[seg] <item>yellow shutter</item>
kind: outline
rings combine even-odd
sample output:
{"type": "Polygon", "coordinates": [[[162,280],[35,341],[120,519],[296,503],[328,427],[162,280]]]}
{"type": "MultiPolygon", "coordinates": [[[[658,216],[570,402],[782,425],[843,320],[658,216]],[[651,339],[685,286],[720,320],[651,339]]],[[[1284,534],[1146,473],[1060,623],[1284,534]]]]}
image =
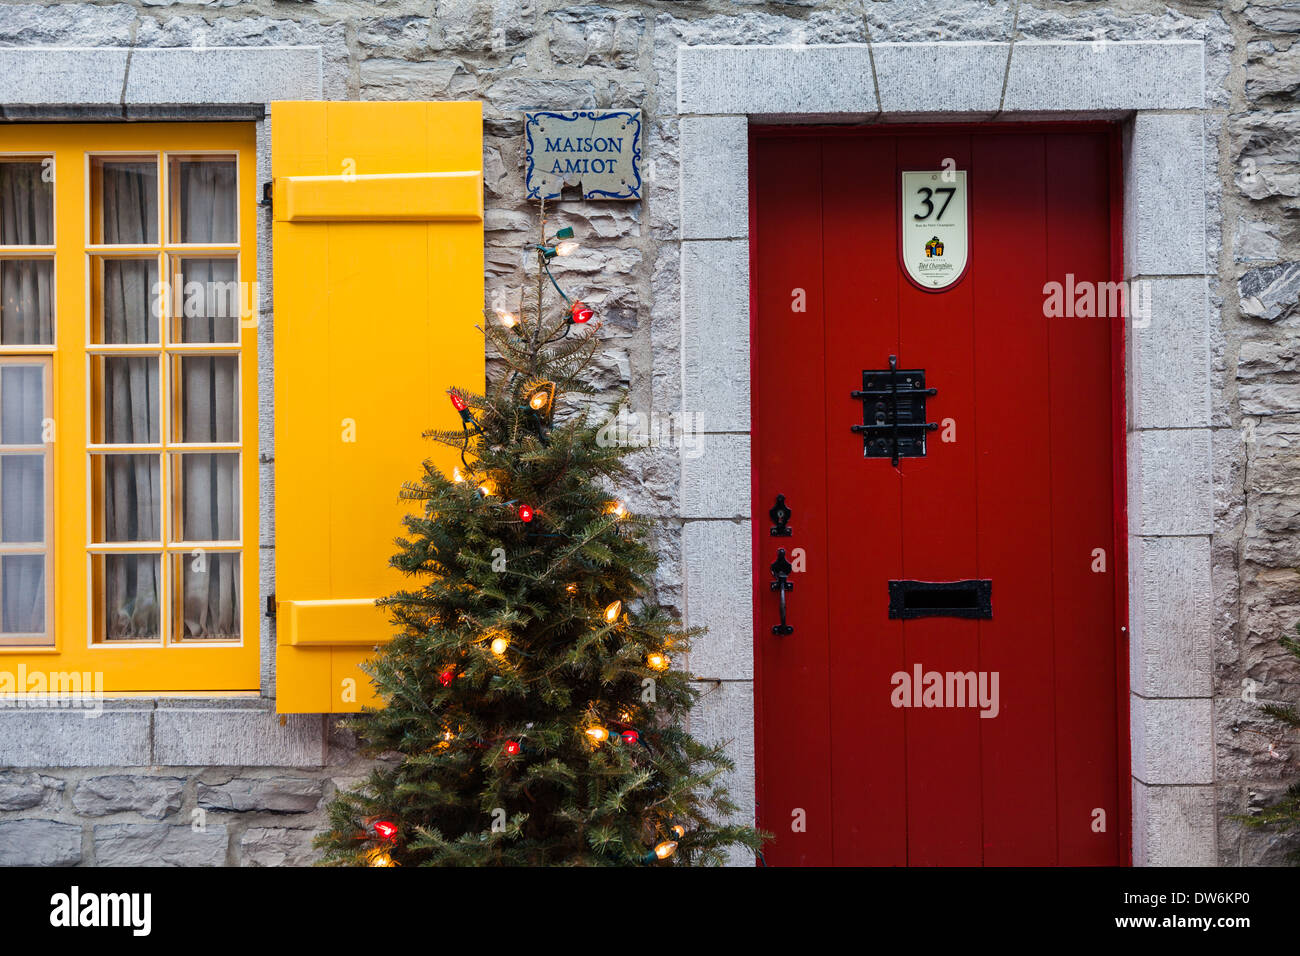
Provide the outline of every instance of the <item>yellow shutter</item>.
{"type": "Polygon", "coordinates": [[[369,679],[357,666],[391,636],[391,624],[373,602],[407,583],[388,564],[406,507],[397,500],[401,483],[419,478],[422,461],[429,458],[449,472],[456,454],[420,437],[425,429],[460,425],[444,391],[454,383],[480,389],[485,375],[482,334],[483,262],[481,111],[479,103],[281,102],[272,105],[275,434],[275,531],[278,709],[281,713],[352,712],[373,701],[369,679]]]}

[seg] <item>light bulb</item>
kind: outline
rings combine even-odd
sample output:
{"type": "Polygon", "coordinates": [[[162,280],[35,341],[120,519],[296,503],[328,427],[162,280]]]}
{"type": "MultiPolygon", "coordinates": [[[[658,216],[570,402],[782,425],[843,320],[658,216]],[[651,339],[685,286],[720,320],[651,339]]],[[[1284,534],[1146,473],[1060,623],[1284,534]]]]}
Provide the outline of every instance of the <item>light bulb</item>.
{"type": "Polygon", "coordinates": [[[518,510],[519,518],[526,523],[533,521],[534,513],[532,508],[526,505],[521,505],[518,510]]]}
{"type": "Polygon", "coordinates": [[[565,589],[568,593],[572,594],[576,594],[578,591],[578,586],[576,582],[567,584],[565,589]]]}
{"type": "Polygon", "coordinates": [[[684,826],[680,824],[676,824],[669,829],[680,839],[684,837],[686,831],[684,826]]]}
{"type": "Polygon", "coordinates": [[[395,865],[387,853],[382,852],[373,856],[370,860],[370,866],[379,867],[390,867],[395,865]]]}
{"type": "Polygon", "coordinates": [[[376,833],[382,838],[386,840],[390,840],[396,837],[398,830],[396,825],[387,821],[377,821],[374,826],[376,833]]]}
{"type": "Polygon", "coordinates": [[[607,513],[612,515],[619,519],[621,519],[627,515],[627,511],[624,505],[621,501],[614,501],[609,504],[607,508],[607,513]]]}
{"type": "Polygon", "coordinates": [[[508,640],[504,637],[497,637],[492,641],[490,646],[492,653],[498,656],[503,656],[508,648],[509,644],[508,640]]]}
{"type": "Polygon", "coordinates": [[[606,622],[612,624],[618,619],[622,609],[622,604],[621,600],[615,600],[604,609],[603,615],[606,622]]]}
{"type": "Polygon", "coordinates": [[[651,653],[647,658],[647,663],[650,668],[657,670],[665,670],[669,667],[670,662],[667,656],[660,653],[651,653]]]}
{"type": "Polygon", "coordinates": [[[506,310],[500,309],[495,309],[496,313],[501,323],[508,328],[513,328],[518,324],[519,320],[514,314],[506,310]]]}
{"type": "Polygon", "coordinates": [[[608,731],[603,727],[597,725],[591,727],[586,730],[586,734],[590,737],[597,743],[601,743],[608,739],[608,731]]]}
{"type": "Polygon", "coordinates": [[[678,845],[676,841],[665,841],[658,844],[654,849],[655,855],[661,860],[666,859],[674,853],[678,845]]]}
{"type": "Polygon", "coordinates": [[[464,476],[459,466],[453,466],[453,482],[460,483],[464,482],[464,476]]]}
{"type": "Polygon", "coordinates": [[[496,491],[495,485],[489,478],[481,484],[477,490],[485,496],[490,496],[495,495],[496,491]]]}
{"type": "Polygon", "coordinates": [[[545,390],[539,389],[530,397],[529,402],[530,407],[534,410],[542,410],[548,404],[548,400],[545,390]]]}
{"type": "Polygon", "coordinates": [[[567,240],[558,243],[555,247],[555,254],[559,256],[567,256],[571,255],[578,250],[580,244],[575,240],[567,240]]]}
{"type": "Polygon", "coordinates": [[[513,755],[517,755],[520,751],[520,744],[516,741],[510,740],[505,743],[504,750],[506,754],[513,755]]]}

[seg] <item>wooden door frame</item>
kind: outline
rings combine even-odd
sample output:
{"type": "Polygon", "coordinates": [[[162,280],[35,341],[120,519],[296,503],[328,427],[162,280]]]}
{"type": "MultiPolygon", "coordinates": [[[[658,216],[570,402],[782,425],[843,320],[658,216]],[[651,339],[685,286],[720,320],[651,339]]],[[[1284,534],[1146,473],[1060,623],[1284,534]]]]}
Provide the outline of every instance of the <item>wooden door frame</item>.
{"type": "Polygon", "coordinates": [[[756,534],[751,489],[750,331],[751,309],[748,145],[752,125],[926,123],[952,129],[992,123],[1106,122],[1117,129],[1116,173],[1123,185],[1122,207],[1114,212],[1114,261],[1123,278],[1151,283],[1151,311],[1116,352],[1114,407],[1123,447],[1118,459],[1116,534],[1128,539],[1127,615],[1117,620],[1121,689],[1121,778],[1132,809],[1121,812],[1134,864],[1208,864],[1216,861],[1211,674],[1210,559],[1213,511],[1210,452],[1209,315],[1205,198],[1212,182],[1203,149],[1206,115],[1204,45],[1200,40],[1112,43],[937,43],[772,47],[681,47],[678,86],[680,160],[683,411],[700,415],[700,456],[682,455],[683,560],[687,622],[712,628],[692,653],[691,670],[714,687],[700,708],[710,730],[729,740],[739,767],[732,784],[742,798],[754,795],[759,717],[755,712],[753,549],[756,534]],[[1160,85],[1135,82],[1159,74],[1160,85]]]}

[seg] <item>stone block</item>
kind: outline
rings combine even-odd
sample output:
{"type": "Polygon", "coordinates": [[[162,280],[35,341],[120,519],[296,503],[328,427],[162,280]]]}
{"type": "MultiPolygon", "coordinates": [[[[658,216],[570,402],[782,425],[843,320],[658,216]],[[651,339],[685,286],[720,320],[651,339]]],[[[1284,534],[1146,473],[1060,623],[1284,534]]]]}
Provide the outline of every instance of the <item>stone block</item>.
{"type": "Polygon", "coordinates": [[[743,117],[688,117],[681,118],[678,129],[681,146],[681,236],[686,239],[744,238],[748,236],[749,217],[748,202],[748,121],[743,117]]]}
{"type": "Polygon", "coordinates": [[[1203,275],[1207,270],[1205,243],[1204,124],[1201,114],[1157,114],[1140,111],[1134,118],[1124,172],[1124,264],[1126,276],[1163,275],[1203,275]]]}
{"type": "Polygon", "coordinates": [[[694,442],[683,448],[681,458],[681,517],[686,518],[725,518],[748,517],[751,509],[750,484],[751,461],[749,436],[738,434],[705,434],[697,436],[694,442]]]}
{"type": "Polygon", "coordinates": [[[1198,109],[1204,106],[1204,45],[1201,41],[1179,40],[1151,41],[1108,41],[1100,42],[1058,42],[1018,41],[1013,48],[1002,107],[1005,112],[1030,111],[1037,112],[1103,110],[1198,109]]]}
{"type": "Polygon", "coordinates": [[[52,104],[74,104],[80,106],[115,105],[120,104],[129,51],[123,48],[97,48],[27,49],[16,47],[0,50],[0,75],[5,77],[4,87],[0,92],[0,101],[7,106],[13,104],[47,105],[52,104]]]}
{"type": "Polygon", "coordinates": [[[966,114],[966,120],[972,118],[969,114],[992,114],[998,112],[1010,47],[1009,43],[954,42],[950,43],[874,43],[872,49],[880,99],[880,109],[887,114],[966,114]]]}
{"type": "Polygon", "coordinates": [[[311,845],[316,832],[310,829],[292,828],[253,827],[248,829],[240,839],[240,865],[252,867],[310,866],[319,858],[319,854],[311,845]]]}
{"type": "Polygon", "coordinates": [[[64,781],[39,774],[27,774],[11,772],[0,772],[0,812],[26,810],[38,806],[56,808],[61,799],[65,786],[64,781]]]}
{"type": "Polygon", "coordinates": [[[1182,537],[1130,538],[1129,555],[1130,593],[1130,688],[1145,697],[1208,697],[1211,693],[1213,598],[1210,571],[1210,542],[1208,536],[1182,537]]]}
{"type": "Polygon", "coordinates": [[[201,765],[303,767],[324,765],[323,718],[317,715],[288,715],[282,726],[278,716],[267,709],[265,702],[257,701],[258,707],[223,709],[219,707],[184,707],[160,706],[155,715],[154,746],[154,764],[180,767],[201,765]]]}
{"type": "Polygon", "coordinates": [[[1210,346],[1208,293],[1205,278],[1137,280],[1130,285],[1130,316],[1135,305],[1147,315],[1130,319],[1128,385],[1131,428],[1202,428],[1210,425],[1210,346]]]}
{"type": "Polygon", "coordinates": [[[210,825],[201,830],[186,826],[124,823],[96,825],[93,829],[95,861],[98,866],[170,866],[174,867],[223,866],[226,862],[228,835],[225,825],[210,825]]]}
{"type": "Polygon", "coordinates": [[[1132,694],[1130,698],[1130,721],[1133,777],[1147,786],[1163,784],[1212,784],[1214,779],[1211,699],[1206,698],[1154,699],[1132,694]]]}
{"type": "MultiPolygon", "coordinates": [[[[689,730],[697,740],[710,745],[724,743],[726,754],[737,766],[722,777],[731,799],[739,808],[729,821],[752,825],[756,822],[756,796],[753,685],[750,680],[715,683],[703,682],[697,685],[702,695],[690,713],[689,730]]],[[[753,853],[744,848],[733,848],[728,855],[728,864],[735,866],[754,866],[753,853]]]]}
{"type": "Polygon", "coordinates": [[[321,48],[313,46],[277,46],[273,47],[153,48],[135,48],[126,80],[124,101],[128,104],[187,104],[268,103],[277,100],[318,100],[323,96],[321,48]]]}
{"type": "Polygon", "coordinates": [[[697,413],[699,426],[704,432],[749,431],[749,246],[744,240],[682,241],[681,266],[683,339],[683,411],[697,413]]]}
{"type": "Polygon", "coordinates": [[[150,739],[152,701],[107,701],[102,712],[29,708],[19,709],[0,709],[0,766],[13,767],[145,766],[151,763],[150,739]]]}
{"type": "Polygon", "coordinates": [[[1139,430],[1128,435],[1129,504],[1129,529],[1131,534],[1144,536],[1161,535],[1207,535],[1212,532],[1213,506],[1211,459],[1211,433],[1209,429],[1139,430]]]}
{"type": "Polygon", "coordinates": [[[270,778],[237,778],[218,784],[199,783],[197,787],[197,803],[204,809],[241,812],[262,811],[277,813],[306,813],[317,809],[323,798],[323,781],[316,779],[278,776],[270,778]]]}
{"type": "Polygon", "coordinates": [[[705,626],[709,631],[695,640],[690,656],[690,671],[696,676],[713,679],[750,680],[753,674],[753,629],[751,527],[749,521],[686,521],[683,527],[682,540],[685,568],[686,621],[690,627],[705,626]]]}
{"type": "Polygon", "coordinates": [[[1148,786],[1134,779],[1133,788],[1133,863],[1138,866],[1215,866],[1215,835],[1214,788],[1210,786],[1148,786]]]}
{"type": "Polygon", "coordinates": [[[152,819],[161,819],[177,811],[181,805],[185,781],[183,777],[112,774],[85,778],[77,787],[72,796],[73,807],[82,815],[96,817],[122,812],[135,812],[152,819]]]}
{"type": "Polygon", "coordinates": [[[844,114],[863,117],[878,112],[869,47],[859,44],[791,46],[697,46],[680,48],[678,64],[678,111],[682,114],[744,114],[752,116],[794,114],[844,114]]]}
{"type": "Polygon", "coordinates": [[[52,867],[74,866],[82,861],[82,829],[78,825],[50,820],[32,819],[0,820],[0,867],[19,866],[52,867]]]}

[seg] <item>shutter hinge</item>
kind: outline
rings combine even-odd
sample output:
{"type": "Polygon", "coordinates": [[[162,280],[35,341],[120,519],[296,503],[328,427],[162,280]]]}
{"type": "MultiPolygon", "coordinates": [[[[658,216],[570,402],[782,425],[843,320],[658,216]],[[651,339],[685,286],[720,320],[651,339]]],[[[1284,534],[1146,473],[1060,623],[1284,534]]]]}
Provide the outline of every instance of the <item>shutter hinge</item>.
{"type": "Polygon", "coordinates": [[[275,593],[273,592],[266,597],[266,607],[265,616],[271,618],[276,618],[277,614],[277,603],[275,593]]]}
{"type": "Polygon", "coordinates": [[[257,205],[266,207],[270,211],[273,204],[273,181],[268,181],[262,184],[262,197],[257,205]]]}

